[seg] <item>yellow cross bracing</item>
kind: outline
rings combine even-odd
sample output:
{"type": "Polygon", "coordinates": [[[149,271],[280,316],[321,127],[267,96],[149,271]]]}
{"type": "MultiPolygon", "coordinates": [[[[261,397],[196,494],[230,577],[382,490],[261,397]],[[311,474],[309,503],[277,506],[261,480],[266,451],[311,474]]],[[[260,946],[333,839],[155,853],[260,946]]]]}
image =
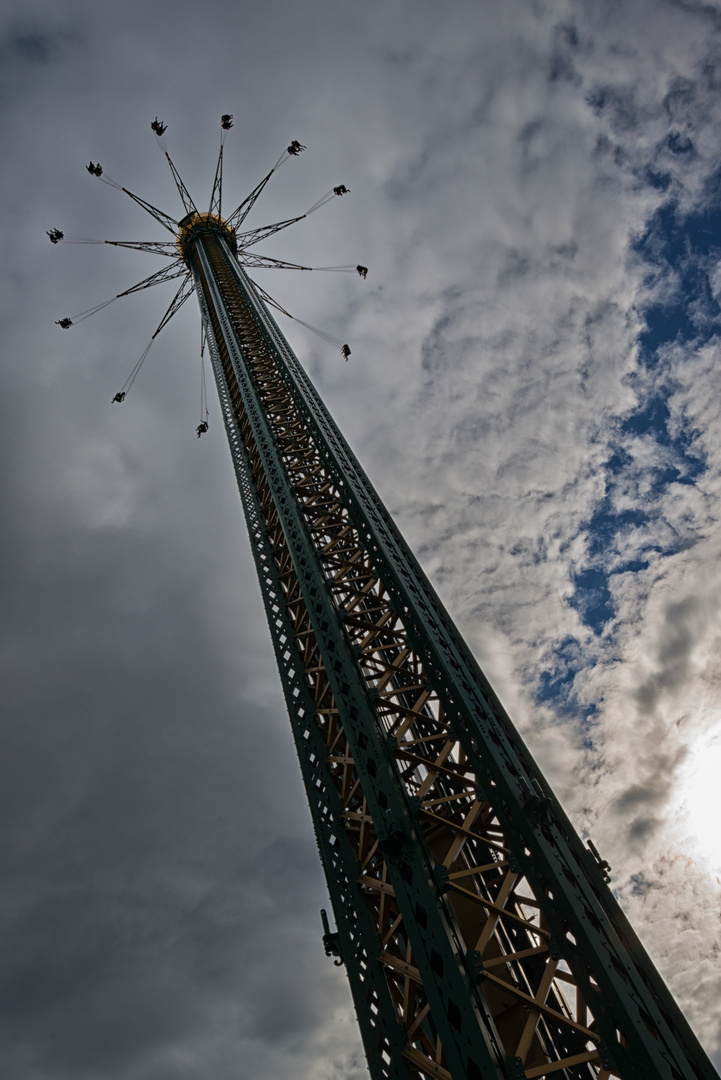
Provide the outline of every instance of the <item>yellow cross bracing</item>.
{"type": "MultiPolygon", "coordinates": [[[[375,697],[385,733],[394,740],[397,768],[409,797],[416,802],[420,829],[437,868],[447,877],[447,896],[464,950],[478,957],[479,988],[508,1058],[516,1059],[528,1080],[559,1074],[585,1064],[586,1074],[604,1080],[622,1073],[603,1068],[594,1019],[567,965],[554,954],[538,897],[512,863],[503,830],[489,803],[479,796],[475,776],[458,741],[451,735],[446,717],[414,649],[318,451],[277,370],[276,363],[229,277],[220,252],[208,243],[207,250],[271,428],[318,551],[335,602],[344,619],[370,693],[375,697]],[[560,1042],[574,1049],[560,1059],[554,1049],[560,1042]]],[[[308,720],[321,734],[334,784],[344,807],[345,826],[356,856],[367,908],[382,945],[374,962],[381,965],[399,1022],[406,1032],[404,1054],[415,1078],[452,1078],[389,876],[388,870],[334,698],[290,552],[232,368],[226,357],[224,367],[289,616],[316,711],[308,720]]],[[[216,326],[215,333],[223,356],[222,337],[216,326]]]]}

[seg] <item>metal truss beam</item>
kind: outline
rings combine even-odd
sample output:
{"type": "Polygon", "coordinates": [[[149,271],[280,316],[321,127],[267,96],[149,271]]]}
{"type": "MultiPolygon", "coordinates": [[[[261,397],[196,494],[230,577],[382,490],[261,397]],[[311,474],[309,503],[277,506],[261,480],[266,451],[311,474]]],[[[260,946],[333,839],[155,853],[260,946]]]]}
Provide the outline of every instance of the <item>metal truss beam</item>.
{"type": "Polygon", "coordinates": [[[221,217],[222,203],[223,163],[223,154],[224,148],[222,140],[221,141],[219,153],[209,206],[209,214],[221,217]]]}
{"type": "Polygon", "coordinates": [[[305,218],[308,214],[303,214],[293,218],[237,234],[237,238],[239,250],[243,253],[245,249],[275,234],[305,218]]]}
{"type": "Polygon", "coordinates": [[[179,195],[183,204],[186,214],[197,212],[197,208],[190,194],[167,151],[163,150],[176,186],[179,195]]]}
{"type": "Polygon", "coordinates": [[[153,339],[157,336],[193,293],[195,289],[195,282],[191,273],[186,271],[186,275],[176,293],[153,335],[153,339]]]}
{"type": "Polygon", "coordinates": [[[157,254],[173,258],[177,258],[178,254],[177,242],[173,241],[164,242],[152,241],[111,241],[107,240],[101,242],[108,245],[140,251],[153,254],[157,254]]]}
{"type": "Polygon", "coordinates": [[[178,258],[172,263],[166,266],[130,288],[119,294],[118,293],[116,298],[120,298],[182,276],[187,275],[188,271],[184,263],[178,258]]]}
{"type": "Polygon", "coordinates": [[[281,269],[312,270],[314,268],[261,255],[254,252],[244,252],[240,256],[241,264],[246,268],[268,268],[281,269]]]}
{"type": "Polygon", "coordinates": [[[230,227],[237,230],[247,217],[262,192],[276,170],[275,166],[259,183],[240,205],[236,208],[229,217],[227,223],[230,227]]]}
{"type": "Polygon", "coordinates": [[[134,194],[122,186],[121,190],[127,194],[130,198],[140,206],[164,227],[175,236],[178,230],[178,222],[164,212],[160,210],[134,194]]]}

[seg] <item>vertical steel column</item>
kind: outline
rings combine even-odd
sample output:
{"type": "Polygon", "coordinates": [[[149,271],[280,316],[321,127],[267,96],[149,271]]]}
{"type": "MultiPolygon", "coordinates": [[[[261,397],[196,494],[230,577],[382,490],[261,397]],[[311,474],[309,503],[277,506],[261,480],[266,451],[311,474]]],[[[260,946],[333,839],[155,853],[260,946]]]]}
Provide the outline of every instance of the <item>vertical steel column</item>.
{"type": "Polygon", "coordinates": [[[342,826],[344,808],[331,779],[326,762],[327,750],[318,732],[310,722],[316,707],[304,678],[304,663],[298,647],[261,505],[259,491],[255,488],[228,381],[237,388],[232,370],[225,369],[203,291],[197,290],[233,464],[250,535],[251,547],[262,592],[265,609],[321,859],[325,872],[341,943],[341,957],[346,967],[371,1075],[381,1080],[411,1080],[411,1074],[402,1053],[405,1043],[403,1030],[398,1022],[380,968],[371,962],[378,950],[375,929],[363,901],[354,851],[342,826]]]}

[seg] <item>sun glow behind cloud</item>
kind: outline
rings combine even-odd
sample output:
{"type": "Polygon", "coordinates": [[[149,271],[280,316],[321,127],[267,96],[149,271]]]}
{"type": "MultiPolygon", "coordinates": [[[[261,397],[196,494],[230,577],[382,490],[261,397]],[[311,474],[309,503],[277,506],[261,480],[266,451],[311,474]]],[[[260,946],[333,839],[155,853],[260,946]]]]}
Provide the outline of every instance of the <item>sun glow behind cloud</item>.
{"type": "Polygon", "coordinates": [[[714,730],[694,747],[683,769],[679,784],[679,792],[682,800],[679,815],[689,853],[694,854],[715,873],[721,873],[721,723],[717,723],[714,730]]]}

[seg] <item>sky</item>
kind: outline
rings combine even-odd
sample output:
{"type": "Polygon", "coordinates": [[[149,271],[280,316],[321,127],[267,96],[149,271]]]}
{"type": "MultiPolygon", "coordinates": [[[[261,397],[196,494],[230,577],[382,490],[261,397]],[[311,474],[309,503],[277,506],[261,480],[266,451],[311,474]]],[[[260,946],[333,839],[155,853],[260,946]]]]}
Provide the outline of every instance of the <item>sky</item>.
{"type": "Polygon", "coordinates": [[[164,120],[168,149],[195,198],[210,198],[221,112],[236,117],[226,145],[225,208],[240,202],[296,137],[309,148],[274,177],[247,226],[295,216],[339,182],[352,192],[263,245],[264,254],[312,265],[366,264],[369,277],[257,270],[254,278],[292,313],[351,345],[350,361],[293,321],[282,327],[584,838],[590,837],[613,868],[612,887],[718,1069],[721,1065],[721,840],[718,828],[721,763],[721,393],[718,376],[721,314],[721,3],[683,0],[365,0],[118,2],[5,0],[0,17],[0,79],[5,255],[0,268],[3,616],[0,631],[4,705],[0,722],[0,1075],[10,1080],[360,1080],[367,1075],[345,977],[323,954],[319,909],[328,904],[216,398],[210,391],[210,430],[200,441],[200,318],[193,298],[159,336],[123,407],[111,404],[172,298],[172,283],[123,299],[65,332],[54,324],[119,293],[163,265],[145,252],[47,242],[46,229],[97,239],[164,240],[163,229],[121,193],[87,175],[87,160],[175,218],[183,211],[149,121],[164,120]]]}

